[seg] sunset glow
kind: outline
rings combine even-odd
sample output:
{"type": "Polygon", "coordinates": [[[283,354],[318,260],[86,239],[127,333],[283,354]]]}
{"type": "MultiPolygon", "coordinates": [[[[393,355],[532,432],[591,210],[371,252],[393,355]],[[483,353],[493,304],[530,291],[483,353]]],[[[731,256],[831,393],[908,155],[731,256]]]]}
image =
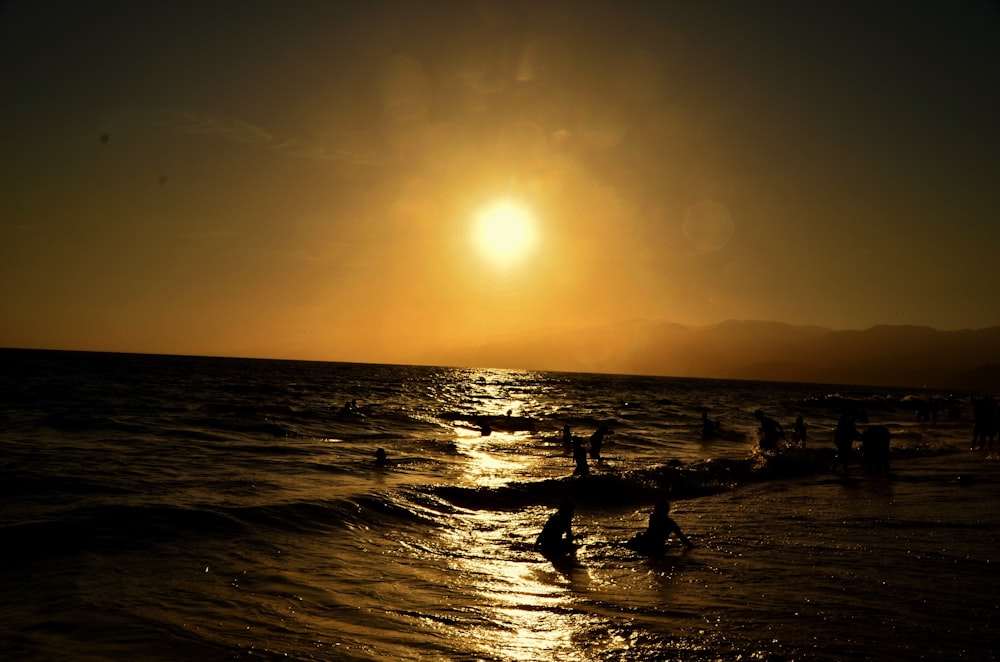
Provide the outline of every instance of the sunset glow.
{"type": "Polygon", "coordinates": [[[981,82],[1000,79],[996,7],[980,0],[905,8],[905,3],[784,3],[762,14],[754,3],[737,3],[721,13],[705,3],[476,1],[311,3],[295,9],[267,0],[255,12],[239,12],[239,3],[173,4],[140,9],[122,0],[92,3],[11,1],[0,8],[0,56],[18,65],[8,72],[0,118],[5,137],[0,182],[0,346],[451,365],[495,365],[482,348],[516,339],[498,367],[547,366],[555,345],[586,367],[630,369],[623,361],[658,344],[635,327],[626,332],[608,325],[644,323],[703,328],[737,319],[850,330],[909,324],[951,330],[1000,326],[993,285],[1000,280],[1000,197],[995,195],[1000,93],[981,82]],[[926,48],[903,48],[917,34],[926,48]]]}
{"type": "Polygon", "coordinates": [[[534,251],[537,243],[537,231],[536,222],[529,210],[524,206],[509,198],[501,198],[488,204],[476,215],[473,228],[473,240],[478,250],[491,261],[502,266],[508,266],[525,259],[534,251]]]}

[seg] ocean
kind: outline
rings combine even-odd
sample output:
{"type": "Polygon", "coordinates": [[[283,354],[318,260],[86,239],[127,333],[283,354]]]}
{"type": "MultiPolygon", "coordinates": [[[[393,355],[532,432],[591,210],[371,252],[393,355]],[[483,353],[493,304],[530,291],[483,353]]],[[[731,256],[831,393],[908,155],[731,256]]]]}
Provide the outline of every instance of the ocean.
{"type": "Polygon", "coordinates": [[[998,659],[998,456],[990,450],[970,451],[973,394],[904,389],[480,369],[19,350],[0,350],[0,658],[14,660],[979,660],[998,659]],[[856,416],[859,429],[885,424],[891,432],[891,477],[834,470],[833,429],[844,412],[856,416]],[[660,498],[670,498],[673,518],[695,545],[689,552],[673,539],[664,555],[642,556],[624,546],[660,498]],[[573,561],[552,563],[534,549],[535,538],[548,517],[566,499],[575,505],[573,524],[581,545],[573,561]],[[574,461],[560,440],[564,424],[585,439],[603,422],[613,431],[587,475],[573,475],[574,461]],[[790,430],[797,415],[809,426],[805,447],[785,444],[764,454],[756,448],[757,408],[790,430]],[[721,424],[719,433],[706,439],[701,433],[702,411],[721,424]],[[392,465],[375,465],[377,448],[384,448],[392,465]]]}

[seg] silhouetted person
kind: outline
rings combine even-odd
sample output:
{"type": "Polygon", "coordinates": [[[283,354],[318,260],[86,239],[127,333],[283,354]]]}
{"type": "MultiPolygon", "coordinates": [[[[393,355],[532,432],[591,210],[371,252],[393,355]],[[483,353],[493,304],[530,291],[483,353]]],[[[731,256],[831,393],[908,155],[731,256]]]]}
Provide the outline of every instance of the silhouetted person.
{"type": "Polygon", "coordinates": [[[849,466],[853,453],[853,442],[860,437],[853,418],[848,415],[842,415],[838,421],[837,427],[834,433],[834,442],[837,449],[837,463],[841,465],[845,476],[849,470],[849,466]]]}
{"type": "Polygon", "coordinates": [[[786,438],[783,428],[778,422],[765,415],[763,411],[758,409],[754,413],[755,419],[756,417],[760,424],[758,431],[759,444],[760,450],[773,450],[777,448],[779,440],[786,438]]]}
{"type": "Polygon", "coordinates": [[[953,397],[949,397],[947,402],[948,418],[951,421],[957,421],[961,419],[961,410],[958,401],[953,397]]]}
{"type": "Polygon", "coordinates": [[[385,449],[380,447],[376,450],[374,464],[379,467],[385,467],[390,466],[394,463],[388,457],[385,449]]]}
{"type": "Polygon", "coordinates": [[[693,545],[683,533],[678,525],[670,516],[670,502],[666,499],[661,499],[655,506],[649,518],[647,529],[643,532],[636,535],[628,541],[627,546],[634,550],[649,554],[663,553],[667,539],[674,533],[687,548],[691,549],[693,545]]]}
{"type": "Polygon", "coordinates": [[[573,439],[570,425],[565,424],[563,428],[562,439],[562,443],[564,447],[567,451],[572,449],[573,445],[573,439]]]}
{"type": "Polygon", "coordinates": [[[982,398],[972,400],[974,418],[973,427],[972,449],[983,449],[987,443],[991,451],[993,447],[993,442],[997,421],[997,404],[993,397],[989,395],[982,398]]]}
{"type": "Polygon", "coordinates": [[[591,436],[589,442],[590,449],[589,451],[591,459],[600,460],[601,458],[600,453],[604,438],[606,435],[610,434],[610,430],[607,424],[601,423],[596,430],[591,436]]]}
{"type": "Polygon", "coordinates": [[[710,419],[706,411],[702,411],[702,430],[701,432],[702,436],[706,438],[714,436],[719,430],[721,426],[718,421],[714,421],[710,419]]]}
{"type": "Polygon", "coordinates": [[[807,427],[802,416],[798,415],[794,424],[792,436],[792,441],[798,445],[805,446],[807,438],[807,427]]]}
{"type": "Polygon", "coordinates": [[[565,501],[560,504],[558,511],[550,516],[536,540],[535,547],[545,556],[549,558],[558,557],[564,557],[574,552],[576,547],[573,542],[572,525],[572,519],[574,515],[574,506],[570,501],[565,501]]]}
{"type": "Polygon", "coordinates": [[[885,425],[875,425],[867,428],[863,434],[861,451],[862,463],[866,472],[881,475],[890,476],[890,431],[885,425]]]}
{"type": "Polygon", "coordinates": [[[583,440],[577,437],[573,437],[572,442],[573,456],[575,463],[574,475],[585,475],[589,474],[589,467],[587,457],[587,450],[584,445],[583,440]]]}

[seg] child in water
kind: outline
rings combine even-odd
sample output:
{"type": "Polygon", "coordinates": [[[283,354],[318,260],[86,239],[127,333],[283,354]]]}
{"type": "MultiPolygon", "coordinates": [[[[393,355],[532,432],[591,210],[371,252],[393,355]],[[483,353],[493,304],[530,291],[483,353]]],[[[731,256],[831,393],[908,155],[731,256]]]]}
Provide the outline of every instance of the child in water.
{"type": "Polygon", "coordinates": [[[683,533],[678,525],[670,516],[670,504],[668,500],[662,498],[655,506],[650,516],[647,529],[643,532],[637,534],[625,544],[630,548],[644,553],[655,554],[662,553],[665,548],[666,541],[672,534],[676,534],[688,550],[694,546],[683,533]]]}

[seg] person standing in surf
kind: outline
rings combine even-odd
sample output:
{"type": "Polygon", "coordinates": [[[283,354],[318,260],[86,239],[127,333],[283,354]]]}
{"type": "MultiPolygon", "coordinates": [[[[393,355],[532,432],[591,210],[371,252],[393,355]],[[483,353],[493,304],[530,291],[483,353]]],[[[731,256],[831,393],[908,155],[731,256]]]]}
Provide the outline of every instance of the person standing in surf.
{"type": "Polygon", "coordinates": [[[853,455],[853,441],[861,439],[852,416],[846,415],[842,415],[838,421],[837,427],[834,433],[834,442],[837,449],[837,463],[841,465],[844,475],[849,474],[849,464],[853,455]]]}
{"type": "Polygon", "coordinates": [[[792,436],[792,442],[800,446],[805,446],[807,438],[807,428],[803,416],[798,415],[794,424],[792,436]]]}
{"type": "Polygon", "coordinates": [[[702,437],[707,439],[713,437],[722,428],[719,422],[709,418],[707,411],[703,410],[701,415],[702,425],[702,432],[701,430],[702,437]]]}
{"type": "Polygon", "coordinates": [[[591,458],[600,461],[601,457],[600,453],[604,438],[606,435],[610,434],[609,426],[605,423],[601,423],[596,430],[591,436],[589,441],[590,447],[589,453],[591,458]]]}
{"type": "Polygon", "coordinates": [[[754,412],[754,416],[759,421],[760,425],[758,432],[759,443],[759,447],[761,451],[777,449],[779,440],[786,438],[784,430],[780,423],[765,415],[763,411],[759,409],[754,412]]]}
{"type": "Polygon", "coordinates": [[[892,476],[890,468],[890,444],[891,434],[889,428],[884,425],[875,425],[868,427],[862,435],[862,444],[860,449],[861,465],[867,473],[888,477],[892,476]]]}
{"type": "Polygon", "coordinates": [[[974,416],[972,442],[972,450],[985,449],[987,442],[989,450],[993,450],[993,443],[999,420],[997,403],[991,394],[979,399],[973,398],[972,403],[974,416]]]}
{"type": "Polygon", "coordinates": [[[576,465],[573,474],[576,475],[589,475],[589,467],[587,457],[587,450],[583,443],[583,439],[573,436],[572,441],[573,457],[576,465]]]}

